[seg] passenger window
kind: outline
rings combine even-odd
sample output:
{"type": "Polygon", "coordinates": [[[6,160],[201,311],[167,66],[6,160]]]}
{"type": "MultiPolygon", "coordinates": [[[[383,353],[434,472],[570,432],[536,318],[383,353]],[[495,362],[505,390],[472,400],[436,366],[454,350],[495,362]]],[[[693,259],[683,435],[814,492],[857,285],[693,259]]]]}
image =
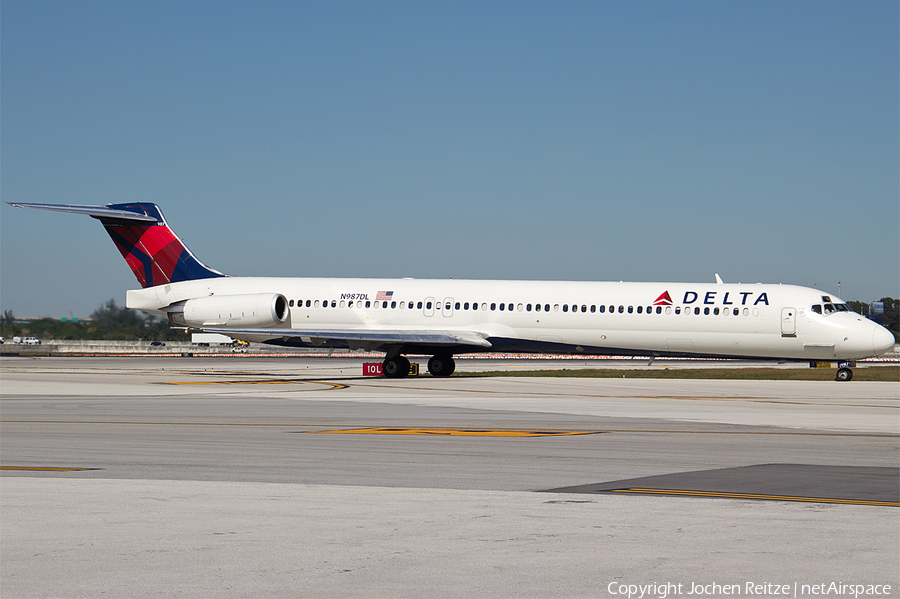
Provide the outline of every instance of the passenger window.
{"type": "Polygon", "coordinates": [[[749,309],[747,308],[743,308],[742,312],[743,316],[749,316],[749,309]]]}
{"type": "Polygon", "coordinates": [[[553,309],[557,312],[560,310],[560,306],[559,304],[555,304],[553,309]]]}
{"type": "Polygon", "coordinates": [[[700,309],[699,307],[695,307],[694,309],[694,313],[695,315],[699,315],[700,313],[700,309]]]}
{"type": "Polygon", "coordinates": [[[620,305],[618,308],[618,313],[622,314],[623,312],[624,314],[624,306],[620,305]]]}
{"type": "Polygon", "coordinates": [[[591,305],[590,309],[591,313],[595,313],[596,311],[596,307],[595,305],[591,305]]]}
{"type": "Polygon", "coordinates": [[[293,307],[294,305],[294,301],[292,298],[289,302],[289,307],[293,307]]]}
{"type": "Polygon", "coordinates": [[[545,312],[549,312],[550,310],[550,306],[549,304],[545,304],[544,306],[544,310],[545,312]]]}
{"type": "Polygon", "coordinates": [[[606,310],[605,305],[600,305],[599,308],[599,312],[601,313],[605,313],[606,310]]]}
{"type": "MultiPolygon", "coordinates": [[[[517,309],[519,312],[523,311],[524,307],[524,305],[520,303],[517,305],[517,309]]],[[[529,312],[530,310],[530,304],[529,306],[529,312]]]]}
{"type": "Polygon", "coordinates": [[[496,303],[491,303],[490,306],[491,311],[497,310],[496,309],[496,303]]]}
{"type": "Polygon", "coordinates": [[[315,300],[315,306],[316,308],[320,307],[320,302],[319,300],[315,300]]]}
{"type": "Polygon", "coordinates": [[[391,308],[394,309],[395,309],[397,305],[396,301],[392,301],[391,304],[391,308]]]}
{"type": "Polygon", "coordinates": [[[676,315],[680,315],[681,313],[681,308],[679,307],[675,307],[675,313],[676,315]]]}
{"type": "Polygon", "coordinates": [[[365,308],[370,308],[371,303],[368,299],[365,303],[365,308]]]}
{"type": "Polygon", "coordinates": [[[535,304],[535,311],[540,312],[541,310],[541,305],[539,304],[535,304]]]}
{"type": "Polygon", "coordinates": [[[643,312],[643,308],[642,306],[638,306],[637,308],[637,312],[638,314],[642,314],[643,312]]]}
{"type": "Polygon", "coordinates": [[[447,311],[450,311],[451,309],[451,304],[452,303],[448,302],[446,303],[445,304],[445,308],[443,308],[447,311]]]}
{"type": "Polygon", "coordinates": [[[564,304],[562,307],[562,311],[564,312],[568,312],[568,305],[564,304]]]}
{"type": "Polygon", "coordinates": [[[468,310],[469,308],[469,304],[470,303],[466,302],[464,304],[464,310],[468,310]]]}
{"type": "Polygon", "coordinates": [[[587,307],[586,305],[582,305],[581,307],[581,311],[584,313],[588,312],[587,311],[587,307]]]}
{"type": "Polygon", "coordinates": [[[460,308],[460,304],[461,303],[457,302],[455,304],[455,310],[459,310],[460,308]]]}
{"type": "Polygon", "coordinates": [[[628,308],[628,313],[631,314],[633,313],[633,308],[634,307],[630,306],[628,308]]]}
{"type": "Polygon", "coordinates": [[[423,304],[420,300],[416,305],[417,309],[422,309],[423,305],[423,304]]]}
{"type": "Polygon", "coordinates": [[[343,308],[345,307],[345,302],[346,301],[342,300],[340,302],[340,307],[343,308]]]}
{"type": "Polygon", "coordinates": [[[657,306],[656,309],[656,314],[661,314],[662,312],[662,308],[661,306],[657,306]]]}
{"type": "Polygon", "coordinates": [[[432,301],[431,303],[430,301],[426,303],[426,308],[427,310],[431,310],[432,308],[432,301]]]}
{"type": "Polygon", "coordinates": [[[514,307],[512,303],[509,303],[507,307],[508,311],[513,311],[514,307]]]}
{"type": "Polygon", "coordinates": [[[532,303],[531,305],[530,303],[526,305],[526,311],[530,312],[532,309],[532,303]]]}
{"type": "Polygon", "coordinates": [[[705,307],[707,308],[704,308],[704,313],[705,315],[709,315],[710,314],[710,310],[709,307],[705,307]]]}
{"type": "Polygon", "coordinates": [[[473,311],[477,311],[478,309],[478,303],[473,303],[472,305],[472,309],[473,311]]]}
{"type": "Polygon", "coordinates": [[[499,307],[500,311],[504,311],[505,307],[505,304],[501,303],[500,303],[499,307]]]}

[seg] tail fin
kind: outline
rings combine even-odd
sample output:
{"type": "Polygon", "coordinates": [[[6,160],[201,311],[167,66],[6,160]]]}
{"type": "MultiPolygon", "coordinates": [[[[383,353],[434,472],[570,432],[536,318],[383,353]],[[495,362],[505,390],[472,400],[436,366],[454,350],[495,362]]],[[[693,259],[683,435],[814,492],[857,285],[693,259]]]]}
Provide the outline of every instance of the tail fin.
{"type": "Polygon", "coordinates": [[[139,283],[145,288],[167,283],[226,276],[202,264],[169,228],[158,206],[151,203],[111,204],[104,207],[71,205],[9,203],[14,206],[84,214],[100,220],[135,275],[139,283]]]}

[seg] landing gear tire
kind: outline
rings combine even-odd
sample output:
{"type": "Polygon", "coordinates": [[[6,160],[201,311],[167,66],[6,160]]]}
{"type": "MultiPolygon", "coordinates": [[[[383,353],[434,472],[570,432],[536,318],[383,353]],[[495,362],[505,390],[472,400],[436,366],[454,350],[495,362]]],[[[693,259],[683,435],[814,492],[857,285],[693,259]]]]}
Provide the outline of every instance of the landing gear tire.
{"type": "Polygon", "coordinates": [[[436,377],[449,377],[455,370],[455,362],[451,355],[437,355],[429,359],[427,367],[430,374],[436,377]]]}
{"type": "Polygon", "coordinates": [[[837,371],[835,381],[850,381],[853,376],[852,370],[849,368],[839,368],[837,371]]]}
{"type": "Polygon", "coordinates": [[[396,357],[386,359],[382,365],[382,371],[385,377],[390,378],[403,378],[409,375],[410,368],[410,364],[409,360],[402,356],[396,356],[396,357]]]}

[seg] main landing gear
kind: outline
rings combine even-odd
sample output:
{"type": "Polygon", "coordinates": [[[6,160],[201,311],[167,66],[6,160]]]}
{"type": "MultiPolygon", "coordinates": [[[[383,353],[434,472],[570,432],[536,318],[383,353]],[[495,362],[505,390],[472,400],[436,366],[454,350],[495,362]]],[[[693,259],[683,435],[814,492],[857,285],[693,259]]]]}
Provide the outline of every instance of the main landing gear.
{"type": "Polygon", "coordinates": [[[837,370],[835,381],[850,381],[853,376],[852,370],[846,367],[842,367],[837,370]]]}
{"type": "Polygon", "coordinates": [[[410,367],[410,363],[408,359],[401,355],[398,355],[394,357],[385,359],[382,365],[382,371],[384,375],[389,378],[403,378],[409,375],[410,367]]]}
{"type": "Polygon", "coordinates": [[[428,362],[428,370],[431,375],[437,377],[449,377],[455,370],[455,362],[451,355],[434,355],[428,362]]]}
{"type": "MultiPolygon", "coordinates": [[[[410,367],[410,363],[408,359],[401,355],[385,358],[382,367],[383,375],[389,378],[403,378],[409,375],[410,367]]],[[[451,355],[434,355],[428,362],[428,370],[431,375],[435,377],[448,377],[455,371],[455,362],[451,355]]]]}

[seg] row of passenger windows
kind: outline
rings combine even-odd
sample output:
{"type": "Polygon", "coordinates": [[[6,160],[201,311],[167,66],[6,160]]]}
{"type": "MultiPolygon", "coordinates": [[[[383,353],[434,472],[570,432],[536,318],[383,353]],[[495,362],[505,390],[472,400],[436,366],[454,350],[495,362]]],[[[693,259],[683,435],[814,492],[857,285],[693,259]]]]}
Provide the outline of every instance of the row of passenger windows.
{"type": "MultiPolygon", "coordinates": [[[[600,305],[554,304],[553,311],[590,313],[647,314],[673,314],[718,315],[750,315],[750,309],[709,307],[649,306],[600,305]]],[[[297,299],[296,307],[319,308],[342,308],[409,309],[442,310],[441,302],[424,301],[410,302],[384,301],[308,300],[297,299]]],[[[551,304],[496,303],[458,302],[453,303],[447,302],[442,309],[446,311],[457,310],[488,311],[551,312],[551,304]]],[[[289,305],[294,308],[296,300],[289,300],[289,305]]],[[[758,314],[758,309],[753,309],[754,316],[758,314]]]]}

